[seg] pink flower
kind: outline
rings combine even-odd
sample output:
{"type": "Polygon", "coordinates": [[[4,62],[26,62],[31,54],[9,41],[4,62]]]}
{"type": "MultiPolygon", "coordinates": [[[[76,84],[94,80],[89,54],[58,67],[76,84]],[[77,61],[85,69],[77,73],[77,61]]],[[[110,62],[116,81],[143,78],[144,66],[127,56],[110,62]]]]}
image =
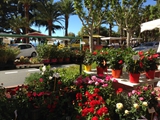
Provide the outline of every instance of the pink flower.
{"type": "Polygon", "coordinates": [[[88,84],[91,84],[95,81],[90,80],[89,79],[88,84]]]}
{"type": "Polygon", "coordinates": [[[143,101],[145,99],[142,97],[140,97],[139,100],[143,101]]]}
{"type": "Polygon", "coordinates": [[[99,84],[99,82],[95,82],[95,85],[98,86],[99,84]]]}
{"type": "Polygon", "coordinates": [[[43,78],[40,78],[39,81],[42,82],[43,82],[43,78]]]}
{"type": "Polygon", "coordinates": [[[107,84],[103,84],[102,87],[107,87],[109,85],[107,84]]]}

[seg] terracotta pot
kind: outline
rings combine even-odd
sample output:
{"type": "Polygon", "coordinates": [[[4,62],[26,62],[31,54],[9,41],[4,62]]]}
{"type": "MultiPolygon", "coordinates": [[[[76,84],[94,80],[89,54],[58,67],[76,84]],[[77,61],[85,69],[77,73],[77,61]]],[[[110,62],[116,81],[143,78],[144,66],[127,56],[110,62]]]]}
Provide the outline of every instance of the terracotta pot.
{"type": "Polygon", "coordinates": [[[97,75],[101,77],[104,76],[104,69],[103,68],[98,66],[97,69],[97,75]]]}
{"type": "Polygon", "coordinates": [[[86,71],[91,71],[91,65],[86,65],[84,66],[85,70],[86,71]]]}
{"type": "Polygon", "coordinates": [[[121,71],[123,70],[113,70],[112,68],[112,76],[115,78],[120,78],[122,72],[121,71]]]}
{"type": "Polygon", "coordinates": [[[139,81],[140,73],[129,73],[129,79],[131,83],[139,83],[139,81]]]}
{"type": "Polygon", "coordinates": [[[154,79],[155,75],[155,70],[150,70],[145,72],[147,80],[148,79],[154,79]]]}

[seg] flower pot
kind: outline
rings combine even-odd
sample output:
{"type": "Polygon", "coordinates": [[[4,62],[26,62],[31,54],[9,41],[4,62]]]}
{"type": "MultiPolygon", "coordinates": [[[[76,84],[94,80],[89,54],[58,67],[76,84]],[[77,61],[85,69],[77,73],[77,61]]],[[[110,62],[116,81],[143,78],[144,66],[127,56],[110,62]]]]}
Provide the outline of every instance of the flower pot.
{"type": "Polygon", "coordinates": [[[63,63],[63,58],[58,58],[58,63],[63,63]]]}
{"type": "Polygon", "coordinates": [[[86,65],[84,66],[85,70],[86,71],[91,71],[91,65],[86,65]]]}
{"type": "Polygon", "coordinates": [[[50,59],[44,59],[43,62],[45,64],[49,64],[50,63],[50,59]]]}
{"type": "Polygon", "coordinates": [[[101,67],[97,67],[97,75],[101,77],[104,76],[104,69],[101,67]]]}
{"type": "Polygon", "coordinates": [[[64,62],[66,63],[70,63],[70,58],[68,57],[69,58],[64,58],[64,62]]]}
{"type": "Polygon", "coordinates": [[[129,73],[129,79],[131,83],[139,83],[139,81],[140,73],[129,73]]]}
{"type": "Polygon", "coordinates": [[[57,58],[53,58],[49,61],[52,61],[50,62],[54,64],[57,63],[57,58]]]}
{"type": "Polygon", "coordinates": [[[115,78],[120,78],[121,74],[121,71],[123,70],[113,70],[112,68],[112,76],[115,78]]]}
{"type": "Polygon", "coordinates": [[[154,79],[155,75],[155,70],[150,70],[145,72],[147,80],[148,79],[154,79]]]}

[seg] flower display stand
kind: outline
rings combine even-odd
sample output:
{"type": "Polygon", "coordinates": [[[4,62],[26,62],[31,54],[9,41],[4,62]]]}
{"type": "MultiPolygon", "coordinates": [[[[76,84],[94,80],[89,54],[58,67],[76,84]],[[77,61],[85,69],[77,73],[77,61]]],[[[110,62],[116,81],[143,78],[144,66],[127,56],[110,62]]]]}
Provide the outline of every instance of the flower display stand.
{"type": "Polygon", "coordinates": [[[39,67],[45,65],[42,63],[38,63],[36,64],[18,64],[17,63],[16,68],[28,68],[35,67],[39,67]]]}

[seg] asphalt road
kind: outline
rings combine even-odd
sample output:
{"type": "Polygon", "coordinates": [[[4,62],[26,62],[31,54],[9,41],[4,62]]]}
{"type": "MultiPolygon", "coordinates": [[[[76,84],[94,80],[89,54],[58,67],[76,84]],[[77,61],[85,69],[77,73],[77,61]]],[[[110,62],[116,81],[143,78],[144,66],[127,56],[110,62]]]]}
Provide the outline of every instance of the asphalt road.
{"type": "MultiPolygon", "coordinates": [[[[30,75],[32,73],[41,71],[37,68],[22,68],[24,69],[19,69],[5,70],[1,70],[0,73],[0,84],[3,84],[4,87],[8,87],[20,85],[24,83],[26,77],[30,75]]],[[[69,64],[67,65],[55,65],[50,67],[68,67],[76,64],[69,64]]]]}

